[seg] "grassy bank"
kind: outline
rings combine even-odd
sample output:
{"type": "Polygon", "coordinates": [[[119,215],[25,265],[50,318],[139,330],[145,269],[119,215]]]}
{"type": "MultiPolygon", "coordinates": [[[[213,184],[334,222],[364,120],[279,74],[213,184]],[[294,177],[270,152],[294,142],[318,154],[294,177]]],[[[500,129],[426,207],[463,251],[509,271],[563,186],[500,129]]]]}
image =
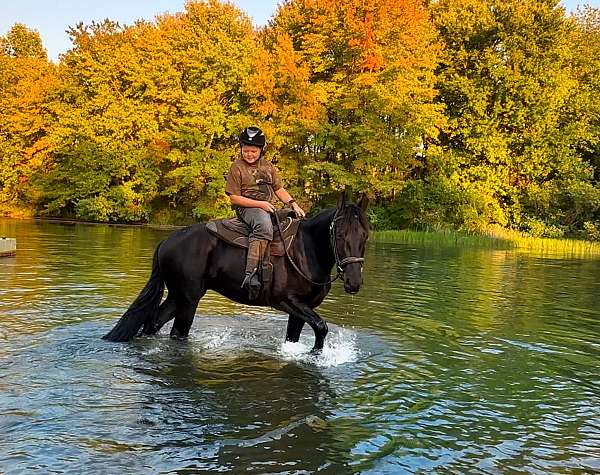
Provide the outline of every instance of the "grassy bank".
{"type": "MultiPolygon", "coordinates": [[[[372,233],[372,240],[378,242],[397,242],[410,244],[446,247],[450,246],[504,250],[521,250],[543,255],[582,257],[600,257],[600,242],[575,239],[553,239],[528,236],[518,232],[496,227],[481,233],[474,233],[462,231],[444,230],[423,231],[409,230],[376,231],[372,233]]],[[[164,219],[146,223],[115,223],[95,222],[83,220],[45,217],[41,218],[20,209],[20,213],[2,213],[0,217],[7,217],[19,219],[33,219],[51,222],[65,222],[117,226],[142,226],[155,229],[172,230],[181,228],[184,224],[174,224],[164,219]]]]}
{"type": "Polygon", "coordinates": [[[482,248],[504,250],[519,250],[528,251],[545,255],[560,255],[582,257],[600,256],[600,243],[590,241],[571,239],[553,239],[533,237],[513,231],[496,228],[479,234],[448,230],[430,231],[399,230],[395,231],[379,231],[373,233],[373,239],[378,242],[401,242],[410,244],[448,246],[482,248]]]}

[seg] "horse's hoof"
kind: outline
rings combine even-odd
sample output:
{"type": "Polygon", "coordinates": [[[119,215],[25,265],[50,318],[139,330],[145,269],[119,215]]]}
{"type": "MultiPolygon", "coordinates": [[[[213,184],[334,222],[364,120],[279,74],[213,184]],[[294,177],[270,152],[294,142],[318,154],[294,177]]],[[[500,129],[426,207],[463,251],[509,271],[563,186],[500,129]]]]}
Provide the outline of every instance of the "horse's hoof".
{"type": "Polygon", "coordinates": [[[322,354],[323,349],[321,348],[312,348],[310,352],[311,355],[318,356],[322,354]]]}
{"type": "Polygon", "coordinates": [[[176,332],[171,332],[170,337],[171,339],[179,341],[186,341],[188,340],[188,336],[186,334],[185,336],[181,335],[176,332]]]}

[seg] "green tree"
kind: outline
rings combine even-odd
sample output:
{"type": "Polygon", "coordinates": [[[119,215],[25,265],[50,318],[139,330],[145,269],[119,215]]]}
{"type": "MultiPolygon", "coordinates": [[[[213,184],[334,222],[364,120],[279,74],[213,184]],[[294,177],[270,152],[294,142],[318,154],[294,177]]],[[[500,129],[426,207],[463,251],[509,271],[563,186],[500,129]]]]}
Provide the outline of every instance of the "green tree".
{"type": "Polygon", "coordinates": [[[477,228],[493,223],[530,229],[542,218],[554,234],[574,225],[574,201],[580,201],[594,193],[589,169],[571,146],[578,140],[577,132],[564,123],[564,112],[572,93],[579,85],[570,68],[572,53],[570,45],[572,24],[557,0],[442,0],[431,5],[439,32],[446,45],[438,73],[439,100],[445,105],[449,123],[441,138],[447,162],[438,166],[445,175],[443,180],[459,188],[467,199],[464,226],[477,228]]]}
{"type": "Polygon", "coordinates": [[[581,140],[576,144],[578,152],[588,163],[594,167],[594,177],[597,182],[600,178],[600,9],[587,6],[577,10],[575,17],[576,25],[572,40],[573,50],[573,70],[578,83],[577,87],[572,91],[571,103],[564,117],[564,127],[575,127],[581,140]]]}

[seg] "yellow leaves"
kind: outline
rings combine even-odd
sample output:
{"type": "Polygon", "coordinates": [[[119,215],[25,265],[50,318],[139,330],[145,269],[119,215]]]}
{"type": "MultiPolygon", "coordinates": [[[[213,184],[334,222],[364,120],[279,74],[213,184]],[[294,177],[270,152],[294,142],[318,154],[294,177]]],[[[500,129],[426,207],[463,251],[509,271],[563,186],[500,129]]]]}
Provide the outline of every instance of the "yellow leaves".
{"type": "Polygon", "coordinates": [[[18,195],[19,185],[28,182],[31,176],[46,165],[53,150],[53,143],[47,134],[51,126],[51,118],[48,113],[48,97],[58,84],[54,66],[47,60],[37,34],[28,33],[24,26],[9,39],[15,54],[11,56],[3,56],[0,70],[2,75],[0,89],[0,164],[0,189],[4,188],[3,195],[18,195]],[[10,167],[11,179],[2,179],[6,168],[10,167]]]}
{"type": "Polygon", "coordinates": [[[39,33],[31,30],[21,23],[15,23],[7,33],[5,37],[0,37],[0,52],[14,58],[35,58],[47,61],[47,55],[45,50],[42,45],[41,39],[39,33]]]}
{"type": "Polygon", "coordinates": [[[369,87],[373,86],[378,82],[378,78],[375,74],[369,73],[363,73],[358,75],[353,79],[353,83],[358,87],[369,87]]]}

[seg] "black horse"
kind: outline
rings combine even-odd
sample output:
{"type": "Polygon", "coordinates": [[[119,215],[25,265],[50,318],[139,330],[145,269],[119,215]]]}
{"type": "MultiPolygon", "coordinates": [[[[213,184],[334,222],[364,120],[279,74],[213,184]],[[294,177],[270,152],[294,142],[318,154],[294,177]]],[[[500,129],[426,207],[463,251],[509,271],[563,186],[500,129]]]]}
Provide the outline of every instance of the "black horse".
{"type": "Polygon", "coordinates": [[[168,320],[175,319],[170,333],[172,338],[185,339],[188,335],[199,301],[209,288],[239,303],[251,305],[269,306],[289,314],[286,341],[298,342],[304,323],[308,323],[315,333],[314,353],[322,350],[328,329],[325,321],[313,310],[321,304],[331,287],[330,270],[335,264],[339,276],[343,279],[345,291],[352,294],[357,293],[362,283],[362,267],[369,228],[366,216],[367,199],[364,195],[357,204],[347,203],[343,193],[335,208],[323,211],[311,219],[302,220],[288,256],[272,257],[273,273],[268,287],[262,290],[258,300],[249,302],[246,290],[240,287],[244,274],[245,250],[227,244],[207,231],[205,224],[201,223],[177,231],[158,245],[154,255],[151,277],[137,298],[111,331],[103,338],[112,341],[127,341],[138,335],[155,335],[168,320]],[[165,285],[168,289],[168,297],[161,303],[165,285]]]}

